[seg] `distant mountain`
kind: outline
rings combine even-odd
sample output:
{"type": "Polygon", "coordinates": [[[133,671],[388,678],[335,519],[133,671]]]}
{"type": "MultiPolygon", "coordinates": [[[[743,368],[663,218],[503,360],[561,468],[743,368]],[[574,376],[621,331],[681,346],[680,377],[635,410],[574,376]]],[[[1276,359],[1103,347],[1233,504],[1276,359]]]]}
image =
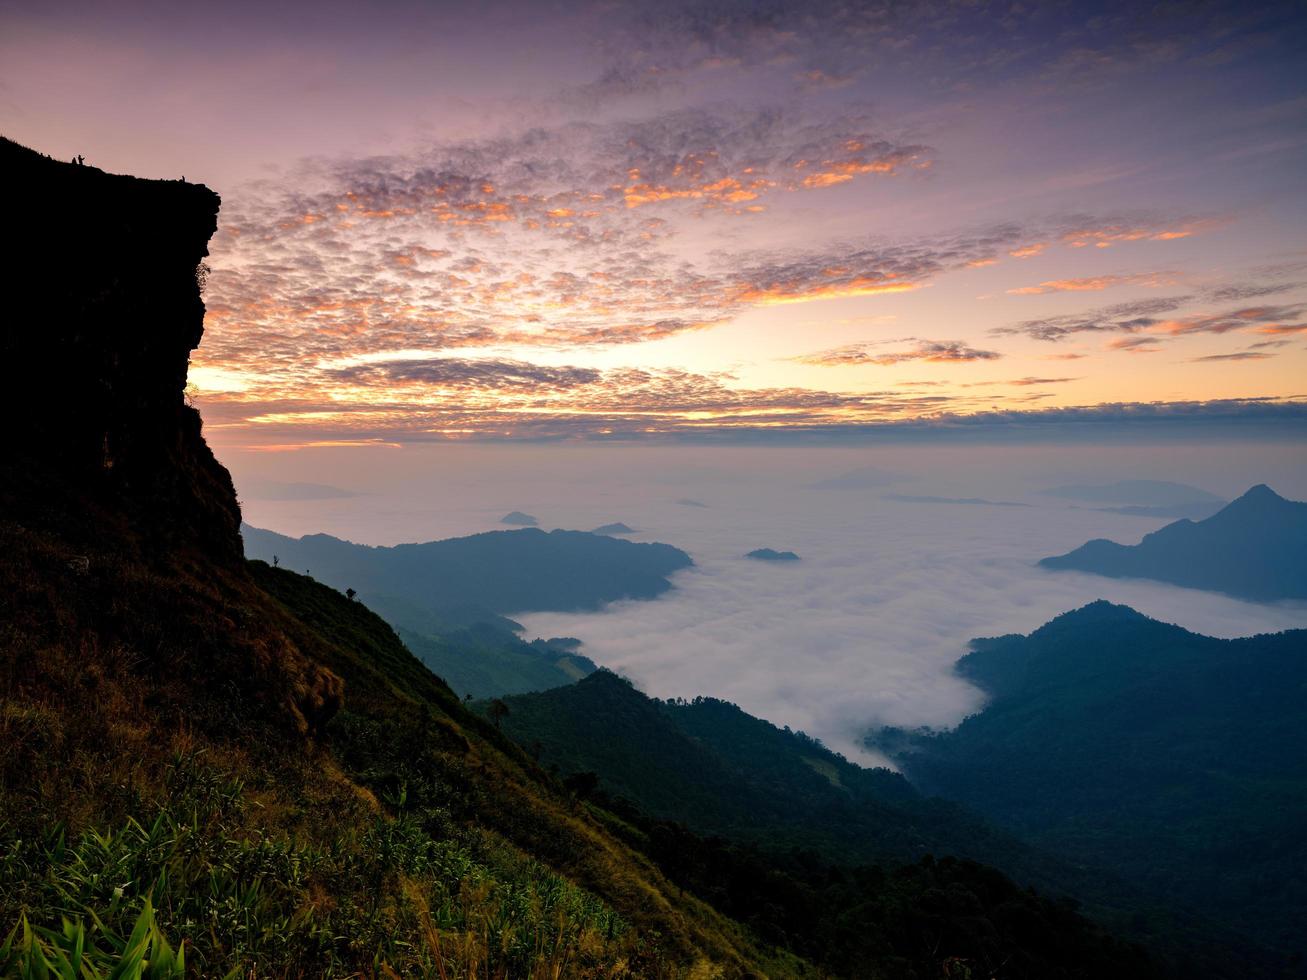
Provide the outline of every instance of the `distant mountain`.
{"type": "Polygon", "coordinates": [[[1128,480],[1105,484],[1059,486],[1039,491],[1045,495],[1095,503],[1160,507],[1190,504],[1224,504],[1223,499],[1207,491],[1189,485],[1166,481],[1144,480],[1128,480]]]}
{"type": "Polygon", "coordinates": [[[894,494],[886,494],[882,499],[912,503],[939,504],[974,505],[1000,506],[1007,507],[1030,507],[1028,503],[1005,501],[994,501],[982,498],[957,498],[933,496],[894,494]]]}
{"type": "Polygon", "coordinates": [[[992,698],[986,708],[951,732],[927,737],[884,731],[875,740],[922,790],[959,800],[1050,851],[1110,869],[1154,893],[1194,907],[1288,953],[1305,949],[1301,924],[1307,920],[1307,684],[1307,630],[1231,640],[1210,639],[1145,617],[1129,608],[1100,601],[1057,618],[1030,635],[973,641],[972,652],[957,662],[958,673],[981,686],[992,698]]]}
{"type": "Polygon", "coordinates": [[[685,552],[666,544],[628,542],[617,538],[576,531],[528,529],[490,532],[439,541],[384,547],[363,546],[323,534],[293,538],[244,525],[242,529],[247,555],[270,561],[276,556],[281,564],[341,589],[353,588],[371,605],[385,610],[396,625],[427,632],[433,624],[420,618],[423,613],[452,626],[467,625],[513,612],[592,610],[622,598],[651,599],[672,587],[666,576],[693,563],[685,552]]]}
{"type": "Polygon", "coordinates": [[[535,527],[539,523],[537,518],[531,515],[516,510],[510,512],[500,519],[500,523],[514,526],[535,527]]]}
{"type": "Polygon", "coordinates": [[[616,522],[602,525],[593,529],[590,533],[601,535],[622,535],[635,533],[635,529],[621,522],[616,522]]]}
{"type": "Polygon", "coordinates": [[[911,478],[906,476],[874,467],[867,467],[811,483],[810,488],[825,490],[858,490],[878,488],[902,482],[911,478]]]}
{"type": "Polygon", "coordinates": [[[800,556],[792,551],[779,551],[769,548],[760,548],[749,552],[744,556],[748,558],[767,561],[796,561],[800,560],[800,556]]]}
{"type": "Polygon", "coordinates": [[[535,640],[527,643],[512,633],[489,624],[476,624],[469,627],[438,634],[422,633],[400,628],[398,634],[408,648],[459,695],[482,698],[544,690],[575,682],[598,669],[590,659],[576,652],[579,640],[535,640]]]}
{"type": "Polygon", "coordinates": [[[668,545],[636,543],[586,532],[529,529],[489,532],[462,538],[385,548],[363,546],[322,534],[293,538],[245,525],[241,528],[247,555],[303,572],[342,591],[353,588],[361,601],[392,625],[422,662],[460,695],[487,697],[545,689],[573,682],[595,670],[594,663],[564,643],[525,642],[516,634],[523,628],[503,613],[514,611],[593,609],[622,598],[653,598],[671,587],[667,575],[692,563],[688,555],[668,545]]]}
{"type": "Polygon", "coordinates": [[[1154,579],[1182,586],[1221,592],[1241,598],[1262,601],[1307,597],[1307,503],[1287,501],[1264,485],[1257,485],[1211,517],[1199,522],[1182,519],[1145,536],[1138,545],[1126,546],[1103,539],[1093,540],[1065,555],[1043,559],[1038,563],[1047,569],[1084,571],[1117,578],[1126,577],[1154,579]]]}
{"type": "Polygon", "coordinates": [[[1102,512],[1150,518],[1186,518],[1197,521],[1211,516],[1216,513],[1225,505],[1225,501],[1218,500],[1211,502],[1178,503],[1159,505],[1131,505],[1115,507],[1092,508],[1102,512]]]}
{"type": "Polygon", "coordinates": [[[698,508],[707,508],[709,505],[697,500],[690,498],[680,498],[675,502],[679,505],[698,508]]]}

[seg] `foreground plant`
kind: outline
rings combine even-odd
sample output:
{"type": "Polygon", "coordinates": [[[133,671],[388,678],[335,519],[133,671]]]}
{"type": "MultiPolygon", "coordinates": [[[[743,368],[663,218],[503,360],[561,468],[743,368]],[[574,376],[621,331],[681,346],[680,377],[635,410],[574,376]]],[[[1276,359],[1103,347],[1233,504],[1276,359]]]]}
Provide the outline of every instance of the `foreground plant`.
{"type": "Polygon", "coordinates": [[[0,975],[26,980],[168,980],[185,975],[185,942],[174,951],[156,923],[152,905],[147,897],[130,935],[124,938],[106,926],[93,911],[89,912],[93,925],[90,937],[83,921],[63,918],[61,930],[32,927],[24,914],[10,933],[0,951],[0,975]]]}

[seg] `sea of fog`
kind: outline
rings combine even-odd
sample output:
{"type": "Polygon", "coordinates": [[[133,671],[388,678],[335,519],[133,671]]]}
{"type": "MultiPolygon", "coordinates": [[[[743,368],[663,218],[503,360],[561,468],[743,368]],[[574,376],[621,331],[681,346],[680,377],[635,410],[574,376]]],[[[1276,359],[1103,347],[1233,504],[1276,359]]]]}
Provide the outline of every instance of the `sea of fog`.
{"type": "Polygon", "coordinates": [[[1262,481],[1289,497],[1307,499],[1307,457],[1298,446],[1188,445],[1179,447],[971,447],[852,450],[470,447],[395,455],[345,473],[332,471],[330,456],[298,461],[295,471],[236,471],[249,523],[294,535],[322,531],[373,545],[432,539],[503,527],[497,519],[511,509],[534,514],[543,526],[585,529],[620,520],[638,530],[630,540],[668,542],[691,553],[696,566],[673,576],[674,589],[657,600],[621,602],[595,613],[527,613],[515,615],[531,636],[576,636],[591,659],[628,677],[654,697],[716,695],[777,724],[800,729],[864,764],[883,761],[859,747],[860,735],[874,725],[949,727],[982,705],[983,695],[951,672],[972,637],[1031,631],[1056,615],[1102,597],[1201,633],[1226,638],[1307,625],[1307,603],[1258,604],[1155,583],[1040,570],[1034,562],[1100,536],[1131,543],[1167,521],[1105,512],[1038,493],[1055,485],[1143,478],[1183,481],[1229,498],[1262,481]],[[292,500],[267,498],[327,493],[284,490],[305,480],[326,481],[355,496],[292,500]],[[745,552],[762,547],[796,551],[800,562],[746,560],[745,552]],[[976,498],[1027,505],[911,501],[894,497],[976,498]],[[851,471],[860,473],[837,489],[817,485],[851,471]]]}

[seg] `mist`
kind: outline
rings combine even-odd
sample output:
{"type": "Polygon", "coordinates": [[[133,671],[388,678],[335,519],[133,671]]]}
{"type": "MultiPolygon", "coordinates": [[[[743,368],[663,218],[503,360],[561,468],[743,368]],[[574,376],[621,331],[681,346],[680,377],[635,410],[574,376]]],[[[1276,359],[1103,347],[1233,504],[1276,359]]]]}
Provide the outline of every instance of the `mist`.
{"type": "Polygon", "coordinates": [[[367,464],[342,467],[330,450],[230,459],[249,523],[294,535],[322,531],[371,545],[426,540],[496,529],[503,514],[518,508],[539,517],[542,527],[589,528],[619,520],[637,529],[631,540],[663,541],[689,551],[697,566],[674,576],[674,590],[656,601],[618,603],[594,614],[517,614],[529,636],[579,636],[585,654],[657,697],[709,695],[727,699],[779,725],[800,729],[864,764],[886,761],[860,747],[860,736],[873,725],[950,727],[983,704],[983,694],[951,673],[971,637],[1031,631],[1054,616],[1099,598],[1127,604],[1150,616],[1208,635],[1228,637],[1307,626],[1307,603],[1256,604],[1158,583],[1040,570],[1033,563],[1101,536],[1131,544],[1168,520],[1109,513],[1039,493],[1059,484],[1151,479],[1188,483],[1229,499],[1262,481],[1295,500],[1307,497],[1307,455],[1297,443],[1194,443],[1114,446],[906,446],[854,449],[459,445],[399,450],[369,449],[367,464]],[[300,501],[258,491],[274,481],[328,483],[342,495],[300,501]],[[775,563],[745,559],[745,552],[765,547],[798,552],[801,562],[775,563]]]}

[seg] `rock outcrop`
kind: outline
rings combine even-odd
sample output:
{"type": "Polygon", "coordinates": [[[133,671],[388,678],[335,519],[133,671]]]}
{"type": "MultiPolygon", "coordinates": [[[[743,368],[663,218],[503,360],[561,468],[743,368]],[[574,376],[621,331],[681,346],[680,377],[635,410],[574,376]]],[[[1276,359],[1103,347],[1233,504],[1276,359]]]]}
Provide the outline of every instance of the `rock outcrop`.
{"type": "MultiPolygon", "coordinates": [[[[34,651],[80,645],[80,670],[93,675],[107,650],[128,651],[142,682],[160,690],[157,701],[182,716],[201,716],[211,700],[214,718],[238,717],[234,703],[301,736],[317,737],[342,703],[343,681],[279,620],[279,611],[249,577],[239,531],[241,513],[231,478],[203,440],[199,413],[185,401],[189,356],[202,339],[205,308],[201,296],[208,242],[216,228],[220,197],[203,185],[113,175],[78,163],[63,163],[0,138],[0,172],[8,195],[0,279],[8,309],[0,327],[0,363],[6,368],[2,405],[15,433],[0,464],[0,545],[9,559],[0,583],[15,608],[8,625],[34,651]]],[[[41,663],[29,655],[28,671],[38,678],[41,663]]]]}
{"type": "Polygon", "coordinates": [[[13,473],[6,490],[18,492],[9,501],[29,523],[54,523],[64,532],[74,530],[59,511],[59,494],[22,493],[21,486],[46,487],[62,479],[72,492],[127,517],[142,541],[168,548],[199,543],[210,556],[240,557],[239,510],[231,479],[202,440],[199,414],[184,401],[188,359],[203,334],[202,282],[208,242],[217,225],[220,197],[208,188],[182,181],[148,180],[109,174],[90,166],[57,161],[0,138],[0,169],[7,197],[3,235],[6,314],[0,336],[0,363],[5,364],[4,407],[16,434],[4,466],[13,473]]]}

